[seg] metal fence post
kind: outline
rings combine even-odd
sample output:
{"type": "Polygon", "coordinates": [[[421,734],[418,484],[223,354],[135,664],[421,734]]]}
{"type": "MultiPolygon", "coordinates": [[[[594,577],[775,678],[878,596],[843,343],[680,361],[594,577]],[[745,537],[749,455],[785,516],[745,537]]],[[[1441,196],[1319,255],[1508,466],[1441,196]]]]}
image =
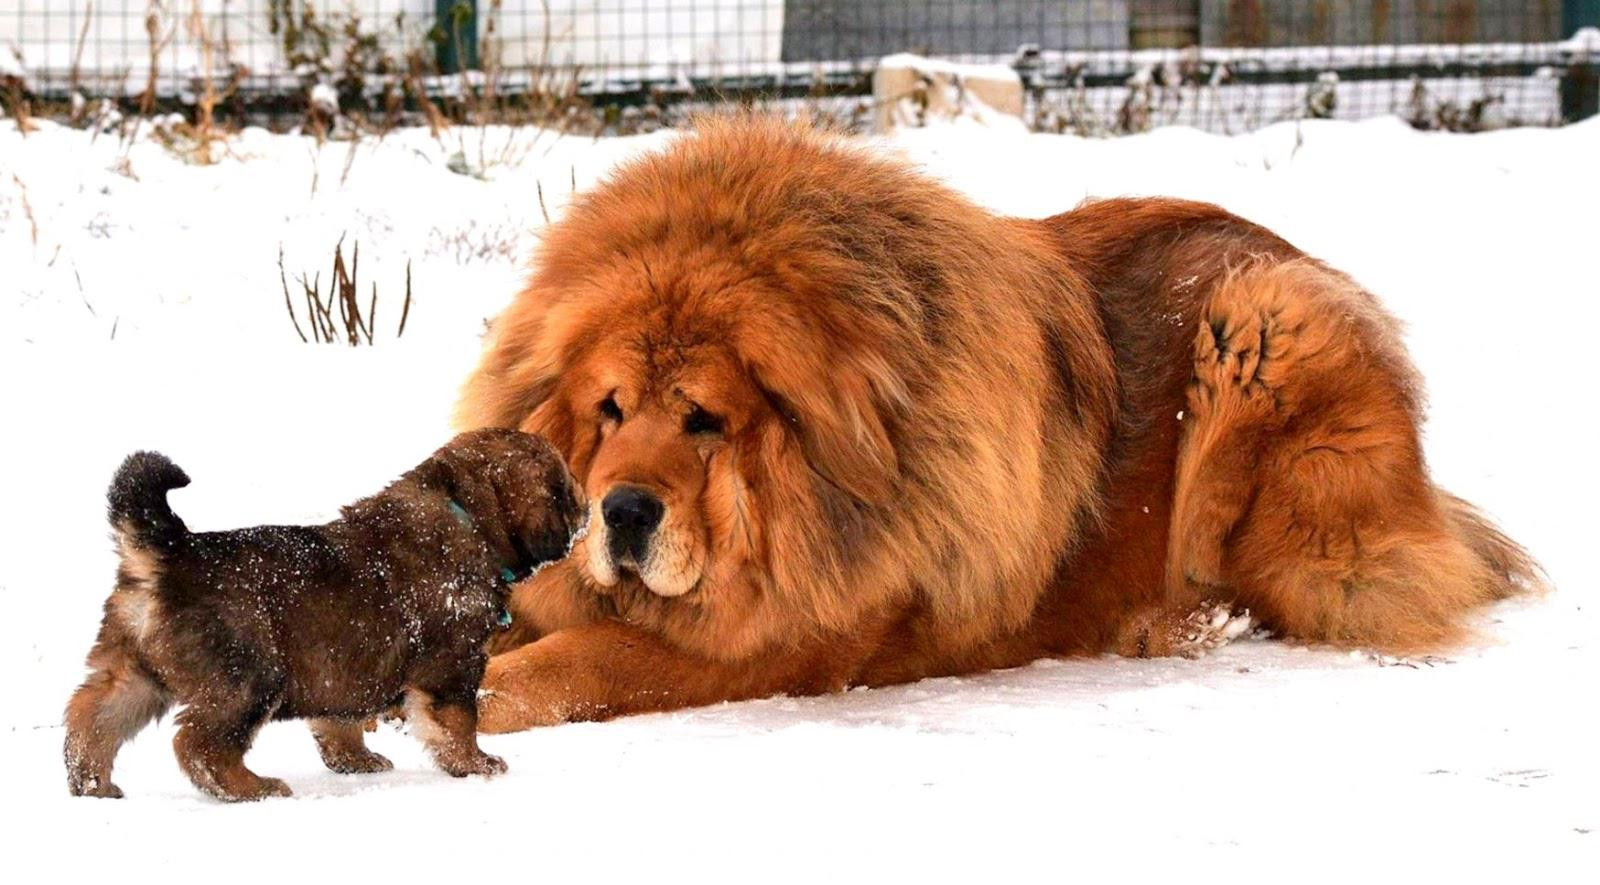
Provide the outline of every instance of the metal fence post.
{"type": "Polygon", "coordinates": [[[440,73],[455,73],[465,70],[477,70],[480,66],[478,44],[477,0],[435,0],[436,60],[440,73]]]}
{"type": "MultiPolygon", "coordinates": [[[[1569,122],[1600,114],[1600,72],[1593,63],[1586,61],[1570,66],[1561,81],[1561,118],[1569,122]]],[[[1581,27],[1600,27],[1600,0],[1562,0],[1562,37],[1570,38],[1581,27]]]]}

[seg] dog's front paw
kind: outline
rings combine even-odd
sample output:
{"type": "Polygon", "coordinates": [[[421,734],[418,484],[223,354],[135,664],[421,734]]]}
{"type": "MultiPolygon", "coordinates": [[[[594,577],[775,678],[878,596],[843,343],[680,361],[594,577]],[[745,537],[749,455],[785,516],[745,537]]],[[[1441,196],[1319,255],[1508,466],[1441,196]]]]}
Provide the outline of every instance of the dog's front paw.
{"type": "Polygon", "coordinates": [[[484,733],[505,733],[561,724],[570,720],[572,706],[565,686],[553,684],[554,680],[528,651],[533,645],[514,652],[489,659],[477,696],[477,729],[484,733]]]}
{"type": "Polygon", "coordinates": [[[516,732],[538,727],[558,725],[566,722],[567,718],[556,704],[530,699],[513,692],[483,688],[478,693],[478,716],[477,725],[479,732],[493,734],[516,732]]]}

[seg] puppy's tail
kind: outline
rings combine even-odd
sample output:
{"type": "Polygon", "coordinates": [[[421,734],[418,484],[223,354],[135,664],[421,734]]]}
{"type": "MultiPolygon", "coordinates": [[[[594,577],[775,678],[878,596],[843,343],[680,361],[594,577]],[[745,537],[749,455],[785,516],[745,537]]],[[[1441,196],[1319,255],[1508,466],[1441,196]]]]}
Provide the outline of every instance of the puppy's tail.
{"type": "Polygon", "coordinates": [[[137,452],[127,457],[116,473],[108,493],[108,517],[120,540],[146,548],[167,549],[188,532],[186,526],[170,507],[166,496],[168,491],[189,485],[190,480],[183,470],[165,456],[154,452],[137,452]]]}

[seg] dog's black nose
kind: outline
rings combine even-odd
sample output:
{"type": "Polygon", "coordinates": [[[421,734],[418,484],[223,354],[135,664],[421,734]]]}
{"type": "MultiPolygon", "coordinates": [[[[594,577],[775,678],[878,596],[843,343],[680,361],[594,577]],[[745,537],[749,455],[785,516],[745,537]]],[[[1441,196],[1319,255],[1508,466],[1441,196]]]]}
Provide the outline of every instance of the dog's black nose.
{"type": "Polygon", "coordinates": [[[615,558],[620,559],[629,556],[640,564],[646,557],[648,540],[661,521],[665,506],[654,494],[639,486],[619,485],[606,494],[601,503],[602,513],[609,536],[609,546],[615,558]]]}

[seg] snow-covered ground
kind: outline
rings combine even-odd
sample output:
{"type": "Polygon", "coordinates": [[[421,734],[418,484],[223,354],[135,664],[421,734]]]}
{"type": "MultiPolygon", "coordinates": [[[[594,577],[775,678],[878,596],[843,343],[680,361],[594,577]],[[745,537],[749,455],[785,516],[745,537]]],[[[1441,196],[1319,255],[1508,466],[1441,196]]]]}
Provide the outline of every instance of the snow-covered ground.
{"type": "Polygon", "coordinates": [[[1394,120],[1281,126],[1233,139],[1174,129],[1108,142],[950,126],[901,133],[889,144],[997,211],[1043,216],[1092,195],[1173,194],[1221,202],[1358,276],[1409,323],[1411,348],[1433,392],[1427,449],[1438,481],[1484,506],[1548,566],[1556,592],[1486,614],[1481,644],[1429,661],[1392,661],[1251,639],[1191,661],[1081,660],[817,699],[779,699],[484,739],[512,768],[503,779],[457,782],[430,768],[409,736],[382,729],[372,743],[398,763],[392,774],[347,777],[324,772],[301,724],[269,725],[249,760],[257,771],[287,779],[300,798],[232,808],[201,797],[177,771],[166,722],[126,746],[116,766],[124,802],[69,799],[60,760],[60,710],[77,679],[113,574],[102,492],[119,457],[138,446],[162,448],[195,477],[174,503],[196,528],[324,519],[420,459],[443,439],[454,389],[472,363],[482,326],[518,285],[519,262],[541,227],[540,190],[550,215],[622,157],[660,145],[672,134],[595,142],[526,131],[401,132],[354,147],[246,131],[213,166],[190,165],[162,145],[47,126],[25,137],[0,120],[0,655],[6,701],[0,724],[6,867],[17,881],[142,870],[169,876],[281,881],[291,868],[332,875],[750,879],[1022,877],[1216,880],[1508,877],[1527,882],[1591,881],[1600,865],[1600,661],[1593,356],[1600,312],[1595,211],[1600,204],[1600,123],[1466,136],[1415,133],[1394,120]],[[285,312],[278,268],[324,276],[339,236],[361,244],[361,279],[378,285],[378,347],[301,345],[285,312]],[[408,259],[416,296],[404,339],[392,340],[408,259]]]}

